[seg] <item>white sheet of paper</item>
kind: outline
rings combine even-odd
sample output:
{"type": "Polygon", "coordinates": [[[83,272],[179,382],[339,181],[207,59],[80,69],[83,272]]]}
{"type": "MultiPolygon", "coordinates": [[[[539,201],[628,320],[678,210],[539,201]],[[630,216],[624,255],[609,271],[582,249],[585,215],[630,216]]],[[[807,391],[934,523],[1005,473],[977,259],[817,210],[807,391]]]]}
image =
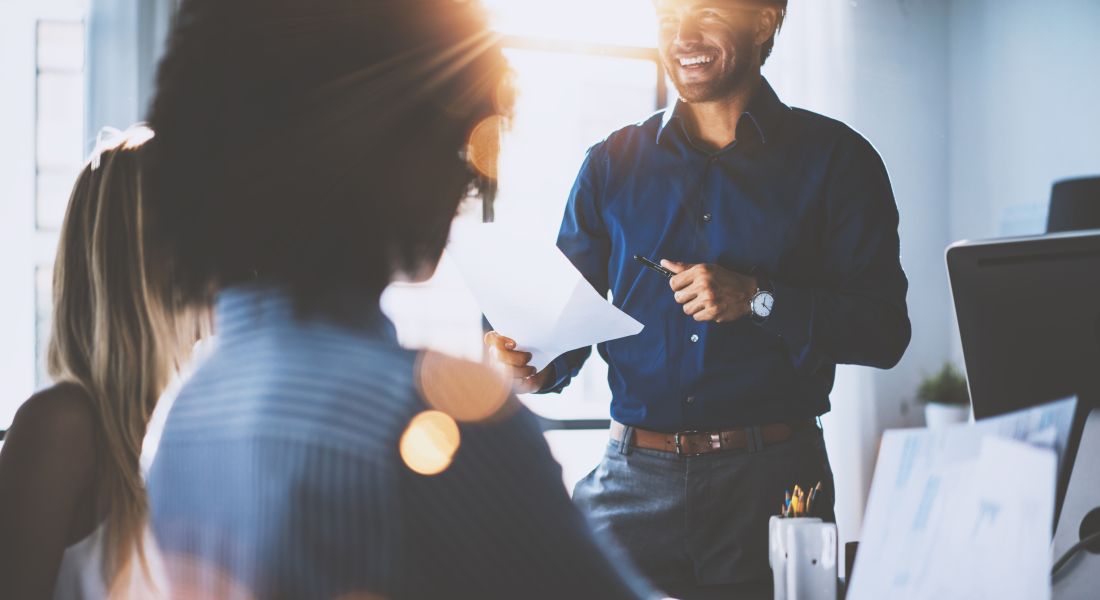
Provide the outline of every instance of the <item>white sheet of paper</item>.
{"type": "Polygon", "coordinates": [[[1065,452],[1077,404],[1077,398],[1068,398],[1003,415],[984,419],[975,423],[951,425],[938,432],[936,438],[941,451],[934,456],[938,464],[952,461],[971,460],[977,456],[983,439],[990,435],[1001,436],[1036,446],[1055,450],[1060,465],[1065,452]]]}
{"type": "Polygon", "coordinates": [[[887,431],[883,438],[861,534],[860,547],[848,597],[855,600],[878,598],[936,598],[940,600],[959,598],[1049,598],[1050,538],[1058,455],[1064,448],[1077,401],[1070,399],[971,424],[932,431],[921,429],[887,431]]]}
{"type": "Polygon", "coordinates": [[[959,494],[959,502],[946,512],[946,539],[940,543],[943,548],[966,549],[956,554],[949,552],[934,555],[939,562],[938,572],[951,573],[949,580],[958,583],[951,594],[958,598],[1034,599],[1043,600],[1051,597],[1051,561],[1050,546],[1056,482],[1056,457],[1053,451],[997,436],[985,436],[965,494],[959,494]]]}
{"type": "Polygon", "coordinates": [[[1008,414],[981,420],[972,425],[984,432],[993,433],[1039,446],[1052,448],[1056,451],[1060,465],[1065,453],[1077,405],[1077,398],[1068,398],[1008,414]]]}
{"type": "Polygon", "coordinates": [[[643,329],[643,325],[601,297],[566,257],[552,243],[539,243],[538,238],[497,224],[457,225],[453,230],[447,252],[454,261],[486,317],[497,331],[516,340],[519,350],[532,353],[531,365],[540,371],[563,352],[637,334],[643,329]]]}

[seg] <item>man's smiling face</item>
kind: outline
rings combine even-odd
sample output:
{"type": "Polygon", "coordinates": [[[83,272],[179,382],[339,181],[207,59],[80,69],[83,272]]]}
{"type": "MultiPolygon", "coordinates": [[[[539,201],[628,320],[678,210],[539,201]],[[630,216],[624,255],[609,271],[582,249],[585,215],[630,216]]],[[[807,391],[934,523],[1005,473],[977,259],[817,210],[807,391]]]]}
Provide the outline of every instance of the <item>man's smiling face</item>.
{"type": "Polygon", "coordinates": [[[656,0],[659,31],[659,50],[662,61],[682,99],[687,102],[708,102],[724,98],[734,91],[760,63],[759,50],[755,44],[758,10],[737,0],[656,0]]]}

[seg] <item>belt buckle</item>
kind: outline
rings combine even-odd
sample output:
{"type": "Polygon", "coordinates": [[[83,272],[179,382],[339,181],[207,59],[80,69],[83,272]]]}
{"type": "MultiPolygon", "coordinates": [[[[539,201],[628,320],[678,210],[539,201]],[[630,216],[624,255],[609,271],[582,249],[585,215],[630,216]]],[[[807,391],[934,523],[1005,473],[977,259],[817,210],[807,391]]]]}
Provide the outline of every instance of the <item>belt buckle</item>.
{"type": "Polygon", "coordinates": [[[683,450],[681,435],[691,435],[701,433],[699,430],[690,430],[688,431],[674,433],[675,450],[678,457],[686,457],[697,456],[701,453],[685,454],[683,450]]]}

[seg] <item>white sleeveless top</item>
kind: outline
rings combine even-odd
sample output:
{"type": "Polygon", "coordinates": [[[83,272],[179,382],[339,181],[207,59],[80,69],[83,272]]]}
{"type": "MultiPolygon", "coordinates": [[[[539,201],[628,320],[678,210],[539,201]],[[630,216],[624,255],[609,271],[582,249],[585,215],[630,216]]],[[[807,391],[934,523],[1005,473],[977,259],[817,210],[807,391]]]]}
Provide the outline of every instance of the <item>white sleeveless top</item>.
{"type": "MultiPolygon", "coordinates": [[[[98,600],[108,598],[107,586],[102,577],[102,563],[105,532],[105,524],[100,524],[91,534],[67,548],[64,552],[59,568],[53,596],[55,600],[98,600]]],[[[152,581],[146,580],[136,560],[128,576],[129,582],[120,581],[115,584],[115,597],[128,598],[167,598],[167,583],[162,562],[153,537],[147,528],[144,534],[144,550],[152,581]]]]}

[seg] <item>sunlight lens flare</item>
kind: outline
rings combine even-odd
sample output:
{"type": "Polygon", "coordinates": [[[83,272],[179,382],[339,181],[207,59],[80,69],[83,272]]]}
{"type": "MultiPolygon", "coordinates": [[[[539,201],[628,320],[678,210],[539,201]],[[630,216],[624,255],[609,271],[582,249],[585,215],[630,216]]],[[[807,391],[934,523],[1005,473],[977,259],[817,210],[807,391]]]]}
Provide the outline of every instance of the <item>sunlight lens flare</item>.
{"type": "Polygon", "coordinates": [[[483,120],[474,128],[470,135],[467,148],[467,156],[470,163],[481,175],[494,180],[498,178],[498,162],[500,151],[501,134],[504,127],[504,117],[494,115],[483,120]]]}
{"type": "Polygon", "coordinates": [[[652,47],[656,41],[656,22],[653,0],[555,0],[551,2],[537,2],[530,0],[481,0],[488,11],[492,27],[504,35],[528,36],[572,41],[602,43],[646,47],[652,47]]]}
{"type": "Polygon", "coordinates": [[[430,351],[419,354],[416,370],[417,384],[422,397],[431,408],[442,412],[460,422],[481,422],[490,420],[503,413],[511,392],[510,383],[486,366],[450,357],[440,353],[430,351]]]}
{"type": "Polygon", "coordinates": [[[399,444],[400,454],[407,467],[418,474],[429,476],[440,474],[449,467],[460,444],[460,434],[456,421],[441,411],[429,410],[420,413],[413,418],[403,434],[399,444]]]}

